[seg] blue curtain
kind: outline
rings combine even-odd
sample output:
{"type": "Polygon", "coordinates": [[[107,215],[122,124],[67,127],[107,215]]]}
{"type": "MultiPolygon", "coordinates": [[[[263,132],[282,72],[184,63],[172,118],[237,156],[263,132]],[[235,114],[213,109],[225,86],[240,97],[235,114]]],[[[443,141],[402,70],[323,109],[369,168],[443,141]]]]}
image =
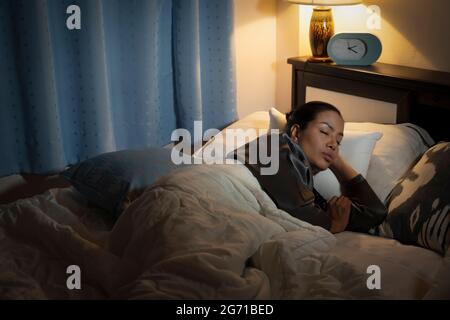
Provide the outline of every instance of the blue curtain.
{"type": "Polygon", "coordinates": [[[0,138],[0,176],[16,173],[29,173],[46,174],[60,171],[66,166],[105,152],[169,144],[172,131],[177,128],[192,129],[194,120],[202,120],[204,128],[221,128],[236,119],[235,87],[232,38],[233,18],[233,0],[1,0],[0,5],[0,138]],[[69,15],[65,10],[73,3],[81,8],[81,30],[69,30],[65,25],[69,15]]]}

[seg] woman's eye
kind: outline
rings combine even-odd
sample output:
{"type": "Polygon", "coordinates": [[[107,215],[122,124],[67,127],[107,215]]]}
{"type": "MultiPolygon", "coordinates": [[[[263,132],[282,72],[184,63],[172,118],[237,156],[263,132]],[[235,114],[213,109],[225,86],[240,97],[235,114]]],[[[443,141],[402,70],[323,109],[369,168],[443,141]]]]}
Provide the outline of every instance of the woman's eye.
{"type": "Polygon", "coordinates": [[[327,135],[329,134],[325,131],[321,130],[320,132],[326,135],[327,135]]]}

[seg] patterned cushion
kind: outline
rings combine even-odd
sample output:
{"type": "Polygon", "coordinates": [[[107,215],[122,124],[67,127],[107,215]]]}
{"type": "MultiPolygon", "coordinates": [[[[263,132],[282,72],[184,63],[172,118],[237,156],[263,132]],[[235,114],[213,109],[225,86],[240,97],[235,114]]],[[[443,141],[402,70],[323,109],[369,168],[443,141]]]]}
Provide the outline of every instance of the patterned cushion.
{"type": "Polygon", "coordinates": [[[445,254],[449,246],[450,238],[449,228],[450,224],[450,142],[444,142],[436,145],[428,150],[417,164],[410,170],[402,181],[393,189],[388,204],[388,217],[380,229],[382,235],[392,237],[405,244],[417,245],[445,254]]]}

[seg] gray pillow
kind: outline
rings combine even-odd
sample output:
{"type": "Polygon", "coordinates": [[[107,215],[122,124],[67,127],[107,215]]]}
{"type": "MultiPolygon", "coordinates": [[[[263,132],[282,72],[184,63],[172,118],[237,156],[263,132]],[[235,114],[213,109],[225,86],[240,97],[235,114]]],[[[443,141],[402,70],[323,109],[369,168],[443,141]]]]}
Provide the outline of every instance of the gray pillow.
{"type": "Polygon", "coordinates": [[[107,153],[98,156],[84,161],[65,170],[61,175],[69,181],[82,194],[91,202],[117,216],[123,211],[123,204],[128,195],[133,192],[144,189],[152,184],[159,178],[169,173],[178,167],[171,161],[171,150],[162,148],[149,148],[138,150],[129,150],[107,153]]]}
{"type": "Polygon", "coordinates": [[[450,142],[442,142],[429,149],[414,167],[409,171],[405,177],[393,190],[388,202],[388,217],[381,227],[383,235],[394,238],[405,244],[416,245],[433,250],[441,254],[445,254],[449,246],[450,240],[450,234],[449,230],[450,220],[450,142]]]}

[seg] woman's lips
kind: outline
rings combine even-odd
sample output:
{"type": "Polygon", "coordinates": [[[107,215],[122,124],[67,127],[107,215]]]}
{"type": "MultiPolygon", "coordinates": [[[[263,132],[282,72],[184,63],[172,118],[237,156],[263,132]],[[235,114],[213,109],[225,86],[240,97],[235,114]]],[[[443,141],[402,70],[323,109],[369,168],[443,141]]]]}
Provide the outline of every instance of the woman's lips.
{"type": "Polygon", "coordinates": [[[330,155],[326,153],[322,153],[323,157],[327,162],[331,163],[333,161],[333,157],[330,155]]]}

